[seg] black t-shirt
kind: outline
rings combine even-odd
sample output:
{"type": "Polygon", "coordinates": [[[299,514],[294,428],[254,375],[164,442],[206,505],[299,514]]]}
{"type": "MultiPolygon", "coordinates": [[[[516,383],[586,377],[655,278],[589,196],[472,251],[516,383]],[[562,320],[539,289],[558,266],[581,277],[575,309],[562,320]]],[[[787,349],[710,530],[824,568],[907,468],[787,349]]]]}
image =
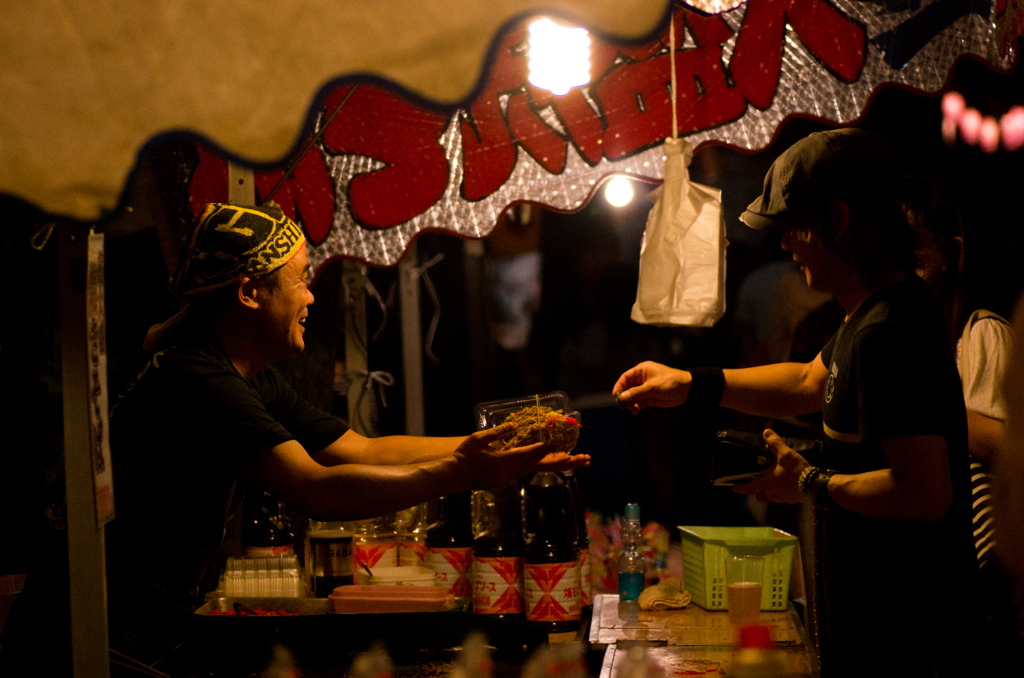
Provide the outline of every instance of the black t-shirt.
{"type": "Polygon", "coordinates": [[[116,603],[120,590],[132,597],[131,587],[153,588],[167,601],[186,611],[200,602],[199,584],[224,536],[226,523],[242,498],[235,493],[236,484],[258,452],[295,438],[310,453],[324,448],[348,431],[344,423],[304,401],[272,367],[265,368],[248,382],[234,368],[220,343],[210,335],[199,335],[155,355],[111,410],[111,429],[116,517],[108,529],[108,568],[112,603],[116,603]]]}
{"type": "Polygon", "coordinates": [[[936,300],[925,283],[916,278],[887,286],[862,303],[820,353],[828,372],[822,412],[826,436],[819,465],[850,475],[890,467],[881,444],[882,439],[906,436],[935,435],[945,437],[954,496],[953,504],[942,522],[874,520],[836,506],[821,515],[825,523],[822,555],[827,623],[822,632],[827,653],[853,672],[871,667],[875,673],[907,663],[898,669],[929,673],[934,664],[951,665],[947,641],[956,636],[957,615],[949,613],[951,597],[970,598],[976,566],[971,560],[969,466],[961,452],[966,446],[966,415],[959,378],[936,300]],[[891,633],[898,650],[885,640],[891,633]]]}

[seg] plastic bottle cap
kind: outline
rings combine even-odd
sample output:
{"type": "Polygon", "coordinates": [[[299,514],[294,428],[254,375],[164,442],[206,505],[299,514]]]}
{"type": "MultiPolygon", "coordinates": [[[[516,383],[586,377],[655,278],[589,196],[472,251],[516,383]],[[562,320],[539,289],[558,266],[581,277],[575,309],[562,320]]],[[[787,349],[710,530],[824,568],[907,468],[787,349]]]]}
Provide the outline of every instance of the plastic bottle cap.
{"type": "Polygon", "coordinates": [[[740,628],[740,635],[739,644],[741,648],[752,648],[773,649],[773,643],[770,628],[764,625],[754,624],[740,628]]]}
{"type": "Polygon", "coordinates": [[[640,507],[635,503],[628,503],[625,508],[625,520],[636,521],[640,520],[640,507]]]}

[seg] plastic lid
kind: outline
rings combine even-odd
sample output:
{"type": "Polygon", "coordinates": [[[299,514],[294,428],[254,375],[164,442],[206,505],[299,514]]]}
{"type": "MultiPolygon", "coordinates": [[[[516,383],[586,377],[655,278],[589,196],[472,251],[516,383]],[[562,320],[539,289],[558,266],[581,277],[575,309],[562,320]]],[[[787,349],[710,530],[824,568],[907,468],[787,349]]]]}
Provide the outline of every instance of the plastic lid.
{"type": "Polygon", "coordinates": [[[752,648],[773,649],[773,643],[770,628],[764,625],[754,624],[740,628],[740,635],[739,644],[741,648],[752,648]]]}
{"type": "Polygon", "coordinates": [[[625,508],[625,519],[631,521],[640,521],[640,507],[635,503],[628,503],[625,508]]]}

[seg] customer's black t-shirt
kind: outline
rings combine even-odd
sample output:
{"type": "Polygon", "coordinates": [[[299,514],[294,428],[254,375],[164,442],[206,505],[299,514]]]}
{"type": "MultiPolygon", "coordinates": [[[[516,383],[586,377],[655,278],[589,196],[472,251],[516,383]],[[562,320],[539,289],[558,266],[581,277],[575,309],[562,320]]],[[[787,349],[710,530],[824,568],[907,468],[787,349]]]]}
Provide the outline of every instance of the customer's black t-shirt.
{"type": "Polygon", "coordinates": [[[949,668],[952,661],[950,640],[963,644],[963,636],[957,636],[958,616],[950,611],[950,600],[970,598],[976,567],[971,556],[969,467],[960,451],[966,448],[966,415],[959,378],[936,300],[925,283],[917,278],[885,286],[859,306],[820,354],[828,372],[822,412],[826,436],[820,464],[845,475],[890,468],[881,440],[907,436],[937,435],[945,438],[954,497],[952,506],[941,522],[874,520],[836,506],[821,515],[825,522],[823,552],[826,618],[822,636],[834,670],[837,662],[852,673],[871,669],[873,674],[911,671],[930,675],[932,668],[949,668]]]}

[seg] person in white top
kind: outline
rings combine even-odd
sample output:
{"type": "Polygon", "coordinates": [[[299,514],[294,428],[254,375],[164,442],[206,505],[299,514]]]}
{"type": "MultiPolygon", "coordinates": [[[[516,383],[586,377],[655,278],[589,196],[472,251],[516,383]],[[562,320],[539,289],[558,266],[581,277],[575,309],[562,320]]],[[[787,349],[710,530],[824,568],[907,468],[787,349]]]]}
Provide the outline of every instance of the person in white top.
{"type": "Polygon", "coordinates": [[[953,189],[930,177],[913,177],[908,180],[904,207],[909,221],[920,230],[921,243],[918,249],[919,275],[927,281],[941,301],[962,384],[968,422],[968,450],[971,472],[972,529],[981,576],[982,596],[987,628],[979,630],[991,657],[1003,665],[1021,652],[1017,629],[1020,612],[1020,594],[1014,594],[998,554],[995,510],[992,493],[991,470],[997,463],[998,452],[1006,435],[1008,415],[1003,383],[1011,355],[1013,334],[1010,324],[1001,316],[989,310],[978,308],[966,301],[964,273],[966,253],[963,224],[953,200],[953,189]]]}

